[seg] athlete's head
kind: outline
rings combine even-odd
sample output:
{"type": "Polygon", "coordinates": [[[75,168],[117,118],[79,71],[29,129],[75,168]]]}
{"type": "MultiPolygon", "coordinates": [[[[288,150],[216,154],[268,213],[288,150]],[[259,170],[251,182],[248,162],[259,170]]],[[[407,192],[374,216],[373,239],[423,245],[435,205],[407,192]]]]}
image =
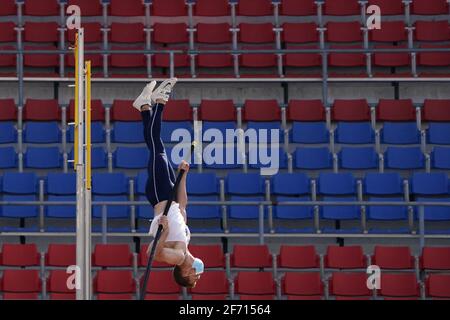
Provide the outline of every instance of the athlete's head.
{"type": "Polygon", "coordinates": [[[201,273],[203,273],[203,267],[204,269],[203,263],[200,259],[190,256],[193,258],[188,262],[184,263],[180,265],[175,266],[173,273],[174,278],[177,284],[184,287],[191,288],[195,287],[196,283],[200,278],[201,273]]]}

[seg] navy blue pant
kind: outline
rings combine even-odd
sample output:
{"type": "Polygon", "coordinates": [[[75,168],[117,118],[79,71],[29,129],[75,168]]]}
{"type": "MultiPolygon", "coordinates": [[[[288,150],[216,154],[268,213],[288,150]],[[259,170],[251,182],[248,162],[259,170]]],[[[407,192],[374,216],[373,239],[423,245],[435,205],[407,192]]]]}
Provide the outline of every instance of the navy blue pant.
{"type": "Polygon", "coordinates": [[[168,200],[171,194],[176,179],[174,171],[171,165],[169,164],[167,155],[161,137],[161,129],[162,113],[165,106],[161,104],[157,104],[152,107],[152,112],[149,110],[141,112],[144,128],[144,135],[145,141],[149,149],[148,176],[146,187],[146,197],[153,207],[154,206],[161,201],[168,200]]]}

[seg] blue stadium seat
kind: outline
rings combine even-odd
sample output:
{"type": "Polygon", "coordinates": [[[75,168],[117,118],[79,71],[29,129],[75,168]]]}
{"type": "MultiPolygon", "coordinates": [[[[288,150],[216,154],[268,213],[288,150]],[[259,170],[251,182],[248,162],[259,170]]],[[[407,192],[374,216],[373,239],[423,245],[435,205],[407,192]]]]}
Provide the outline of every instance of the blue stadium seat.
{"type": "MultiPolygon", "coordinates": [[[[370,220],[392,221],[401,220],[406,221],[408,218],[408,211],[407,207],[399,206],[369,206],[367,212],[367,219],[370,220]]],[[[381,197],[371,196],[368,200],[373,202],[392,201],[404,201],[404,197],[381,197]]]]}
{"type": "Polygon", "coordinates": [[[300,169],[318,170],[321,169],[331,169],[333,166],[333,157],[331,153],[327,147],[316,147],[312,148],[298,148],[295,150],[295,154],[294,158],[295,168],[300,169]]]}
{"type": "Polygon", "coordinates": [[[276,149],[278,153],[278,160],[272,159],[272,151],[270,146],[266,149],[261,149],[260,150],[261,146],[249,146],[248,159],[249,168],[256,169],[273,167],[272,168],[276,169],[286,169],[288,165],[287,155],[284,149],[280,147],[276,149]],[[263,156],[262,160],[260,156],[261,152],[263,156]]]}
{"type": "Polygon", "coordinates": [[[446,145],[450,145],[450,123],[430,123],[429,126],[427,133],[428,139],[428,143],[433,144],[446,145]]]}
{"type": "Polygon", "coordinates": [[[374,169],[378,168],[379,164],[379,158],[377,153],[373,147],[361,147],[357,148],[343,147],[339,153],[339,157],[340,167],[344,169],[352,169],[357,170],[370,169],[374,169]]]}
{"type": "Polygon", "coordinates": [[[290,196],[295,196],[302,195],[310,193],[310,181],[309,177],[305,174],[301,173],[278,173],[271,178],[272,186],[271,193],[275,195],[290,196]]]}
{"type": "MultiPolygon", "coordinates": [[[[102,122],[99,122],[95,121],[97,122],[92,122],[91,129],[91,142],[94,143],[104,143],[105,141],[105,133],[102,122]]],[[[68,135],[68,142],[74,142],[74,126],[70,126],[69,128],[68,135]]]]}
{"type": "Polygon", "coordinates": [[[4,148],[0,148],[0,169],[4,169],[13,168],[17,167],[17,155],[13,147],[2,147],[4,148]]]}
{"type": "Polygon", "coordinates": [[[401,122],[397,123],[389,122],[385,122],[382,131],[381,130],[382,143],[389,144],[420,144],[420,132],[417,128],[417,124],[414,122],[401,122]]]}
{"type": "MultiPolygon", "coordinates": [[[[37,199],[36,193],[38,180],[34,173],[18,173],[6,172],[3,176],[3,201],[36,201],[37,199]]],[[[17,218],[32,218],[38,216],[38,206],[11,206],[7,205],[2,208],[2,217],[17,218]]]]}
{"type": "MultiPolygon", "coordinates": [[[[48,201],[52,201],[56,202],[61,201],[76,201],[76,173],[48,173],[46,181],[46,189],[48,196],[48,201]]],[[[57,206],[48,206],[46,209],[46,217],[53,218],[76,218],[76,205],[59,205],[57,206]]],[[[47,227],[47,230],[51,229],[52,227],[47,227]]],[[[62,231],[55,229],[54,227],[55,231],[62,231]]]]}
{"type": "Polygon", "coordinates": [[[127,194],[128,190],[128,180],[126,176],[122,173],[95,173],[92,177],[92,190],[93,194],[102,195],[114,195],[127,194]]]}
{"type": "MultiPolygon", "coordinates": [[[[450,221],[450,206],[425,206],[424,211],[424,217],[426,221],[450,221]]],[[[416,201],[423,202],[450,202],[450,196],[444,197],[424,197],[418,196],[420,197],[416,197],[416,201]]],[[[426,227],[426,232],[433,230],[426,227]]],[[[418,220],[418,214],[416,218],[418,220]]],[[[445,233],[449,233],[446,230],[445,233]]]]}
{"type": "MultiPolygon", "coordinates": [[[[107,212],[107,218],[120,219],[124,219],[129,218],[130,214],[130,206],[119,205],[119,206],[106,206],[107,212]]],[[[117,195],[113,196],[107,195],[93,195],[93,201],[106,201],[111,202],[120,201],[118,202],[128,201],[128,197],[125,195],[117,195]]],[[[102,218],[102,205],[93,205],[92,216],[99,219],[102,218]]]]}
{"type": "MultiPolygon", "coordinates": [[[[281,123],[279,122],[256,122],[250,121],[248,122],[247,123],[247,130],[251,129],[252,130],[256,130],[257,134],[258,144],[260,141],[271,142],[277,142],[279,143],[284,141],[283,129],[282,131],[281,128],[281,123]],[[276,135],[272,135],[272,131],[270,130],[277,130],[278,138],[279,139],[275,139],[276,135]],[[263,135],[263,132],[258,131],[260,130],[267,130],[266,134],[263,135]],[[273,141],[271,140],[274,139],[273,141]]],[[[249,141],[250,143],[255,143],[255,141],[249,141]]],[[[246,136],[246,141],[248,141],[248,140],[246,136]]]]}
{"type": "MultiPolygon", "coordinates": [[[[49,218],[67,218],[71,219],[76,218],[76,205],[54,205],[46,207],[45,216],[49,218]]],[[[62,201],[60,202],[69,201],[76,201],[76,195],[53,195],[49,194],[47,200],[50,201],[57,202],[62,201]]],[[[45,228],[48,230],[51,229],[55,231],[59,231],[63,229],[48,226],[50,227],[45,228]]]]}
{"type": "Polygon", "coordinates": [[[24,164],[26,168],[40,169],[44,169],[61,168],[62,162],[62,157],[58,147],[28,147],[25,154],[24,159],[24,164]]]}
{"type": "MultiPolygon", "coordinates": [[[[229,218],[234,219],[257,220],[258,220],[259,216],[259,207],[256,205],[229,205],[228,208],[228,214],[229,218]]],[[[229,201],[246,201],[250,202],[259,201],[264,201],[264,196],[231,196],[229,201]]]]}
{"type": "Polygon", "coordinates": [[[231,195],[249,195],[264,194],[264,180],[259,174],[255,173],[229,173],[226,178],[225,188],[227,193],[231,195]]]}
{"type": "Polygon", "coordinates": [[[204,168],[213,169],[237,169],[243,167],[244,159],[240,151],[235,147],[220,147],[212,146],[212,144],[203,147],[203,160],[202,158],[204,168]]]}
{"type": "Polygon", "coordinates": [[[336,142],[343,144],[370,144],[374,143],[374,132],[372,128],[371,123],[367,122],[339,122],[335,132],[336,142]]]}
{"type": "MultiPolygon", "coordinates": [[[[274,212],[274,217],[277,219],[287,220],[306,219],[312,219],[314,215],[313,210],[313,206],[298,206],[280,205],[276,205],[274,212]]],[[[293,197],[279,196],[276,200],[280,202],[285,201],[311,201],[311,196],[299,196],[293,197]]],[[[276,228],[277,231],[287,232],[286,228],[279,228],[281,229],[276,228]]]]}
{"type": "Polygon", "coordinates": [[[320,173],[318,181],[318,190],[320,194],[325,195],[351,195],[355,194],[356,190],[356,182],[354,176],[350,173],[320,173]]]}
{"type": "MultiPolygon", "coordinates": [[[[1,215],[4,217],[13,218],[34,218],[38,216],[38,206],[18,206],[4,205],[2,209],[1,215]]],[[[23,195],[7,194],[3,194],[3,201],[20,201],[24,202],[29,201],[36,201],[38,200],[36,195],[23,195]]]]}
{"type": "Polygon", "coordinates": [[[136,148],[132,147],[118,147],[114,154],[114,164],[116,168],[131,169],[139,169],[146,168],[148,164],[149,154],[149,150],[145,147],[140,147],[136,148]]]}
{"type": "Polygon", "coordinates": [[[388,147],[384,155],[385,161],[385,167],[391,169],[403,169],[401,170],[421,169],[425,167],[425,158],[422,152],[420,147],[388,147]]]}
{"type": "Polygon", "coordinates": [[[12,122],[0,122],[0,143],[4,144],[7,143],[15,143],[17,140],[17,132],[15,128],[15,124],[12,122]]]}
{"type": "Polygon", "coordinates": [[[57,122],[28,122],[25,124],[24,135],[24,142],[31,143],[59,143],[61,140],[61,133],[57,122]]]}
{"type": "Polygon", "coordinates": [[[449,182],[447,174],[441,173],[413,173],[411,180],[411,190],[412,194],[419,195],[441,195],[449,193],[449,182]]]}
{"type": "MultiPolygon", "coordinates": [[[[221,133],[224,138],[226,137],[226,130],[236,130],[236,122],[229,121],[221,122],[204,121],[202,123],[202,127],[203,135],[202,137],[203,141],[212,142],[210,141],[215,139],[213,137],[217,134],[216,131],[212,131],[213,130],[217,130],[221,133]],[[210,131],[208,135],[207,131],[210,131]]],[[[237,141],[237,138],[235,138],[234,141],[237,141]]]]}
{"type": "Polygon", "coordinates": [[[112,141],[119,143],[142,143],[145,141],[144,138],[143,124],[140,122],[114,122],[114,127],[112,131],[112,141]]]}
{"type": "MultiPolygon", "coordinates": [[[[321,212],[321,218],[329,220],[356,220],[360,219],[360,208],[357,206],[323,206],[321,212]]],[[[324,196],[322,201],[340,201],[344,202],[349,201],[357,201],[357,197],[344,197],[324,196]]]]}
{"type": "Polygon", "coordinates": [[[295,143],[310,144],[324,144],[329,142],[329,130],[328,130],[325,122],[293,122],[291,131],[290,132],[290,138],[291,142],[295,143]]]}
{"type": "Polygon", "coordinates": [[[431,158],[432,168],[437,169],[442,169],[449,170],[450,168],[450,147],[435,147],[432,152],[431,154],[431,158]]]}
{"type": "MultiPolygon", "coordinates": [[[[91,151],[91,163],[92,169],[95,169],[106,168],[108,164],[107,154],[104,149],[103,147],[93,147],[91,151]]],[[[68,156],[69,159],[74,159],[74,157],[73,150],[72,149],[68,156]]],[[[73,168],[73,163],[71,163],[69,167],[73,168]]]]}
{"type": "Polygon", "coordinates": [[[163,121],[161,127],[161,139],[166,143],[176,143],[182,141],[182,139],[174,137],[174,140],[172,140],[172,134],[175,130],[180,129],[185,130],[181,133],[189,133],[189,141],[191,141],[193,136],[193,134],[192,123],[188,121],[175,121],[173,122],[163,121]]]}
{"type": "MultiPolygon", "coordinates": [[[[187,188],[189,195],[189,201],[219,201],[219,194],[218,181],[215,173],[189,173],[187,176],[187,188]]],[[[220,206],[188,205],[187,212],[188,218],[199,219],[221,219],[220,206]]]]}

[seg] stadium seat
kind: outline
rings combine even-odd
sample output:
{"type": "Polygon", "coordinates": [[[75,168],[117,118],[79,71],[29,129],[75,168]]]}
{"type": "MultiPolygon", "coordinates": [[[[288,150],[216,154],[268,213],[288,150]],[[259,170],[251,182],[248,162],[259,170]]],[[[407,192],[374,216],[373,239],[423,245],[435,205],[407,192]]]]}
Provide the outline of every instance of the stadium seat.
{"type": "Polygon", "coordinates": [[[36,266],[40,266],[40,255],[37,249],[36,244],[10,244],[4,243],[2,246],[2,254],[1,265],[10,267],[13,266],[21,267],[36,266]]]}
{"type": "Polygon", "coordinates": [[[370,110],[366,100],[362,99],[349,100],[335,99],[332,109],[332,116],[335,121],[366,121],[370,120],[370,110]]]}
{"type": "Polygon", "coordinates": [[[153,40],[155,43],[162,44],[174,44],[187,43],[188,41],[187,25],[184,23],[164,24],[166,23],[155,23],[153,26],[154,31],[153,40]]]}
{"type": "Polygon", "coordinates": [[[7,293],[17,293],[15,294],[33,293],[38,294],[41,290],[41,281],[39,277],[39,270],[14,270],[8,269],[3,271],[2,285],[3,297],[7,293]]]}
{"type": "Polygon", "coordinates": [[[15,104],[14,99],[0,99],[0,121],[15,121],[17,118],[17,108],[15,104]]]}
{"type": "Polygon", "coordinates": [[[420,132],[417,128],[417,124],[414,122],[400,122],[402,123],[385,122],[383,128],[381,132],[381,137],[382,143],[389,144],[420,144],[420,132]]]}
{"type": "Polygon", "coordinates": [[[299,122],[295,121],[292,125],[292,128],[290,132],[291,137],[290,139],[292,143],[314,144],[329,143],[329,132],[325,122],[299,122]]]}
{"type": "Polygon", "coordinates": [[[25,154],[24,161],[25,168],[42,169],[47,169],[60,168],[62,163],[62,158],[58,147],[28,147],[25,154]]]}
{"type": "Polygon", "coordinates": [[[228,194],[237,195],[247,195],[262,194],[264,190],[264,183],[262,178],[259,174],[255,174],[249,173],[250,174],[233,173],[229,173],[226,179],[226,190],[228,194]]]}
{"type": "Polygon", "coordinates": [[[231,255],[231,266],[234,268],[272,268],[272,257],[267,246],[268,245],[234,245],[232,254],[231,255]]]}
{"type": "Polygon", "coordinates": [[[15,26],[14,22],[0,22],[0,42],[15,42],[16,40],[16,35],[15,26]]]}
{"type": "MultiPolygon", "coordinates": [[[[93,169],[106,168],[108,160],[107,159],[107,155],[103,147],[93,147],[91,151],[91,161],[92,161],[91,165],[93,169]]],[[[73,149],[72,149],[68,156],[69,160],[74,158],[73,149]]],[[[73,168],[73,164],[70,164],[70,167],[73,168]]]]}
{"type": "Polygon", "coordinates": [[[386,168],[393,169],[407,170],[410,169],[420,169],[425,167],[425,159],[420,147],[388,147],[384,155],[386,168]]]}
{"type": "Polygon", "coordinates": [[[450,123],[430,123],[427,132],[428,143],[435,144],[446,145],[450,145],[450,123]]]}
{"type": "Polygon", "coordinates": [[[140,143],[144,142],[144,133],[143,124],[140,122],[124,122],[118,121],[114,123],[114,127],[112,131],[112,141],[119,143],[140,143]]]}
{"type": "Polygon", "coordinates": [[[450,100],[446,100],[442,99],[443,100],[433,99],[425,99],[423,107],[423,119],[426,121],[435,121],[439,122],[443,121],[450,122],[450,100]]]}
{"type": "Polygon", "coordinates": [[[45,257],[45,265],[55,267],[65,267],[76,264],[76,244],[63,244],[57,243],[59,244],[49,244],[45,257]]]}
{"type": "MultiPolygon", "coordinates": [[[[247,44],[258,45],[260,46],[251,46],[247,45],[242,47],[241,49],[250,50],[254,49],[267,50],[274,49],[273,45],[275,40],[275,35],[273,29],[273,25],[270,23],[241,23],[239,26],[239,42],[247,44]]],[[[252,54],[242,54],[240,57],[240,65],[244,67],[273,67],[277,65],[277,59],[276,55],[268,53],[256,54],[252,54]]]]}
{"type": "Polygon", "coordinates": [[[17,138],[17,132],[15,128],[15,126],[13,122],[0,122],[0,143],[12,143],[16,142],[17,138]]]}
{"type": "Polygon", "coordinates": [[[449,189],[448,178],[446,174],[442,173],[422,173],[414,172],[411,177],[411,190],[412,194],[429,195],[439,195],[448,194],[449,189]]]}
{"type": "MultiPolygon", "coordinates": [[[[25,46],[25,50],[58,50],[54,44],[59,42],[58,25],[56,22],[33,22],[27,21],[24,25],[24,29],[23,40],[28,43],[25,46]]],[[[59,54],[24,54],[24,66],[37,67],[54,67],[59,66],[59,54]]]]}
{"type": "Polygon", "coordinates": [[[199,280],[197,284],[194,288],[190,289],[190,292],[193,296],[197,294],[197,298],[203,297],[206,298],[210,295],[229,295],[229,286],[228,281],[226,277],[226,273],[223,271],[208,271],[201,276],[201,280],[199,280]]]}
{"type": "Polygon", "coordinates": [[[295,0],[282,0],[281,2],[280,15],[289,16],[311,16],[316,15],[317,9],[314,0],[305,0],[301,1],[295,0]]]}
{"type": "Polygon", "coordinates": [[[376,151],[373,147],[361,147],[359,148],[343,147],[340,151],[338,156],[339,160],[340,167],[344,169],[357,170],[377,169],[379,165],[379,159],[378,155],[376,151]]]}
{"type": "Polygon", "coordinates": [[[332,169],[333,165],[332,155],[328,148],[329,147],[312,147],[310,148],[298,148],[295,150],[294,159],[295,168],[298,169],[316,170],[325,169],[332,169]]]}
{"type": "MultiPolygon", "coordinates": [[[[103,41],[101,28],[103,28],[101,24],[97,22],[86,22],[88,23],[83,23],[82,26],[84,28],[85,34],[84,32],[84,37],[85,43],[99,43],[103,41]]],[[[70,43],[75,43],[75,38],[76,30],[74,29],[71,29],[67,30],[67,38],[70,43]]],[[[92,2],[90,3],[94,3],[96,2],[92,2]]]]}
{"type": "Polygon", "coordinates": [[[402,0],[369,0],[368,6],[371,5],[375,5],[379,6],[384,15],[403,15],[404,13],[404,5],[402,0]]]}
{"type": "Polygon", "coordinates": [[[198,43],[209,44],[222,44],[231,42],[231,34],[230,30],[231,26],[226,23],[216,23],[212,24],[202,23],[198,23],[196,26],[197,32],[196,36],[196,40],[198,43]]]}
{"type": "Polygon", "coordinates": [[[129,169],[138,169],[147,168],[149,156],[149,151],[145,146],[144,148],[138,147],[118,147],[115,152],[114,157],[114,164],[116,168],[129,169]]]}
{"type": "Polygon", "coordinates": [[[420,292],[418,283],[415,274],[413,273],[394,274],[382,273],[381,276],[381,281],[382,285],[379,291],[378,296],[384,297],[385,300],[401,300],[408,299],[415,300],[419,298],[420,292]]]}
{"type": "Polygon", "coordinates": [[[359,15],[360,13],[360,6],[357,0],[351,0],[347,1],[344,3],[338,0],[326,0],[324,6],[324,15],[338,16],[359,15]]]}
{"type": "Polygon", "coordinates": [[[145,7],[142,1],[138,0],[132,0],[125,3],[123,1],[119,0],[111,0],[110,3],[110,15],[115,16],[145,16],[145,7]]]}
{"type": "Polygon", "coordinates": [[[315,247],[311,245],[309,246],[301,246],[285,245],[281,245],[279,254],[277,258],[278,260],[277,266],[280,268],[297,269],[315,269],[320,267],[320,258],[316,251],[315,247]]]}
{"type": "Polygon", "coordinates": [[[309,272],[301,273],[287,272],[281,280],[282,294],[288,296],[288,299],[293,299],[295,296],[295,299],[315,300],[319,300],[322,298],[324,291],[324,286],[321,279],[320,273],[316,272],[309,272]]]}
{"type": "Polygon", "coordinates": [[[333,272],[330,282],[330,288],[329,288],[331,295],[335,296],[336,300],[353,299],[369,299],[372,294],[371,293],[366,284],[367,278],[367,274],[363,273],[353,272],[333,272]]]}
{"type": "Polygon", "coordinates": [[[199,112],[199,119],[203,121],[236,121],[236,108],[235,108],[232,100],[207,100],[205,99],[201,101],[199,112]]]}
{"type": "MultiPolygon", "coordinates": [[[[183,139],[187,139],[187,141],[191,141],[193,134],[192,121],[163,121],[161,128],[161,139],[166,143],[170,143],[175,144],[182,141],[183,139]]],[[[169,156],[170,154],[168,147],[166,151],[169,156]]],[[[168,159],[171,160],[173,159],[168,159]]]]}
{"type": "MultiPolygon", "coordinates": [[[[450,56],[449,52],[422,52],[418,54],[418,66],[435,67],[445,67],[450,65],[450,56]]],[[[422,49],[448,49],[450,45],[430,44],[421,44],[420,47],[422,49]]]]}
{"type": "Polygon", "coordinates": [[[0,9],[0,16],[9,16],[16,15],[17,13],[16,3],[15,0],[5,0],[0,9]]]}
{"type": "Polygon", "coordinates": [[[136,291],[136,284],[132,276],[132,271],[124,270],[99,270],[96,275],[94,279],[94,293],[99,294],[111,294],[110,298],[113,298],[112,294],[134,294],[136,291]]]}
{"type": "Polygon", "coordinates": [[[431,158],[432,166],[434,169],[450,169],[450,148],[442,147],[435,147],[432,152],[431,154],[431,158]]]}
{"type": "Polygon", "coordinates": [[[260,272],[242,271],[237,274],[235,281],[235,292],[236,294],[257,300],[264,296],[273,296],[275,293],[275,285],[271,272],[260,272]]]}
{"type": "Polygon", "coordinates": [[[374,29],[370,30],[370,37],[371,41],[378,42],[399,42],[406,41],[407,37],[406,24],[402,21],[383,21],[383,27],[379,29],[374,29]]]}
{"type": "MultiPolygon", "coordinates": [[[[410,55],[406,52],[401,53],[373,53],[373,65],[380,67],[405,67],[410,65],[410,55]]],[[[373,48],[378,49],[388,49],[393,50],[404,49],[408,48],[406,44],[400,44],[398,45],[377,45],[373,48]]]]}
{"type": "Polygon", "coordinates": [[[0,168],[3,169],[13,168],[17,167],[17,155],[13,147],[4,147],[0,148],[0,168]]]}
{"type": "Polygon", "coordinates": [[[221,245],[216,244],[214,245],[189,245],[189,250],[193,256],[198,257],[204,262],[205,268],[225,268],[225,259],[223,251],[221,245]]]}
{"type": "Polygon", "coordinates": [[[94,249],[92,262],[93,266],[106,267],[132,267],[133,256],[131,252],[128,244],[96,244],[94,249]]]}
{"type": "Polygon", "coordinates": [[[187,16],[187,8],[186,4],[184,0],[154,0],[152,3],[152,15],[155,16],[173,17],[182,16],[187,16]]]}
{"type": "Polygon", "coordinates": [[[45,144],[52,143],[59,143],[61,139],[61,133],[57,122],[38,122],[30,121],[25,124],[24,135],[24,142],[31,143],[41,143],[45,144]]]}
{"type": "Polygon", "coordinates": [[[5,172],[3,176],[3,193],[14,194],[34,194],[37,189],[37,185],[38,181],[35,173],[25,173],[5,172]]]}
{"type": "MultiPolygon", "coordinates": [[[[149,279],[147,283],[146,291],[146,297],[148,294],[153,295],[179,295],[180,291],[180,287],[175,281],[173,277],[173,272],[168,270],[166,271],[155,271],[150,273],[149,279]]],[[[140,285],[143,285],[144,276],[142,276],[140,280],[140,285]]]]}
{"type": "Polygon", "coordinates": [[[136,109],[132,107],[132,102],[134,101],[128,100],[121,100],[115,99],[113,102],[111,112],[111,120],[116,121],[141,121],[141,117],[140,113],[136,109]]]}
{"type": "Polygon", "coordinates": [[[126,176],[122,173],[94,173],[92,179],[93,184],[92,187],[93,194],[125,194],[128,188],[128,184],[126,176]]]}
{"type": "Polygon", "coordinates": [[[193,118],[193,113],[189,100],[185,99],[183,100],[169,100],[164,108],[163,118],[162,116],[163,121],[191,121],[193,118]]]}
{"type": "MultiPolygon", "coordinates": [[[[318,67],[322,65],[322,59],[319,53],[288,53],[284,55],[283,60],[284,66],[289,67],[299,68],[306,67],[318,67]]],[[[303,46],[288,44],[285,49],[292,50],[304,50],[319,49],[317,45],[311,45],[303,46]]],[[[289,69],[286,72],[290,75],[294,76],[297,74],[289,69]]]]}
{"type": "Polygon", "coordinates": [[[420,258],[421,265],[421,269],[427,271],[427,270],[431,271],[436,270],[443,270],[447,271],[450,270],[450,247],[424,247],[422,250],[422,254],[420,258]]]}
{"type": "MultiPolygon", "coordinates": [[[[218,181],[215,173],[190,173],[187,177],[187,187],[189,198],[194,201],[219,201],[218,186],[218,181]]],[[[188,204],[187,213],[189,219],[221,219],[220,206],[209,206],[188,204]]]]}
{"type": "MultiPolygon", "coordinates": [[[[105,108],[103,107],[102,100],[98,99],[92,99],[91,102],[91,121],[95,122],[98,121],[104,121],[105,119],[105,108]]],[[[68,113],[67,114],[68,116],[68,120],[72,121],[74,120],[75,106],[74,100],[72,98],[69,103],[68,113]]]]}
{"type": "Polygon", "coordinates": [[[241,0],[238,2],[237,9],[237,15],[242,16],[268,16],[273,14],[273,9],[272,2],[269,0],[263,0],[258,2],[258,4],[251,0],[241,0]]]}
{"type": "Polygon", "coordinates": [[[416,120],[416,112],[411,99],[396,100],[380,99],[378,105],[376,109],[377,115],[377,120],[382,121],[412,121],[416,120]]]}
{"type": "Polygon", "coordinates": [[[372,263],[379,266],[382,270],[385,269],[413,269],[415,266],[415,260],[411,253],[409,246],[384,246],[376,245],[374,249],[374,253],[372,257],[372,263]]]}
{"type": "Polygon", "coordinates": [[[431,15],[448,14],[449,10],[448,7],[448,3],[444,0],[435,0],[431,1],[421,0],[416,0],[412,2],[412,8],[411,10],[413,14],[418,15],[431,15]]]}
{"type": "Polygon", "coordinates": [[[72,290],[67,287],[67,281],[70,274],[67,273],[66,270],[51,270],[47,279],[47,291],[49,294],[51,300],[75,300],[76,296],[74,288],[72,290]]]}
{"type": "Polygon", "coordinates": [[[432,41],[436,42],[441,41],[448,41],[450,38],[450,31],[449,24],[447,20],[438,20],[436,21],[416,21],[415,26],[415,39],[418,41],[432,41]]]}
{"type": "Polygon", "coordinates": [[[375,135],[371,125],[369,122],[339,122],[336,129],[335,134],[336,142],[343,144],[373,144],[375,139],[374,138],[375,135]]]}
{"type": "MultiPolygon", "coordinates": [[[[328,63],[330,67],[348,67],[346,68],[355,67],[366,67],[366,56],[362,53],[340,53],[334,52],[329,54],[328,63]]],[[[360,45],[332,45],[330,49],[340,50],[342,49],[347,50],[360,49],[364,48],[360,45]]]]}
{"type": "Polygon", "coordinates": [[[362,269],[367,267],[367,262],[365,257],[361,246],[347,246],[343,247],[331,245],[327,247],[327,252],[324,260],[326,268],[341,269],[362,269]]]}
{"type": "Polygon", "coordinates": [[[48,100],[27,99],[24,110],[24,120],[31,121],[59,121],[61,118],[61,111],[58,104],[57,100],[52,99],[48,100]]]}
{"type": "Polygon", "coordinates": [[[446,274],[430,274],[426,279],[426,296],[433,299],[450,299],[450,275],[446,274]]]}
{"type": "MultiPolygon", "coordinates": [[[[111,29],[111,42],[114,43],[113,49],[123,50],[123,48],[116,44],[142,44],[145,42],[145,38],[144,25],[141,23],[112,23],[110,27],[111,29]]],[[[145,55],[141,54],[111,54],[111,67],[146,67],[146,62],[145,55]]],[[[127,49],[133,49],[131,48],[127,47],[127,49]]],[[[139,49],[138,47],[135,48],[139,49]]]]}
{"type": "MultiPolygon", "coordinates": [[[[103,123],[101,122],[96,121],[91,123],[91,143],[104,143],[105,141],[105,131],[103,127],[103,123]]],[[[75,135],[74,131],[74,126],[70,126],[69,128],[68,135],[68,142],[74,142],[74,135],[75,135]]]]}
{"type": "Polygon", "coordinates": [[[325,109],[321,100],[290,100],[288,105],[287,114],[287,118],[291,121],[321,121],[325,120],[325,109]]]}
{"type": "Polygon", "coordinates": [[[282,41],[286,43],[297,43],[295,44],[304,43],[317,43],[319,39],[319,35],[317,30],[318,26],[317,24],[311,22],[309,23],[284,23],[282,26],[283,30],[282,37],[282,41]]]}
{"type": "Polygon", "coordinates": [[[67,6],[74,5],[78,5],[83,13],[83,16],[101,16],[102,14],[102,5],[100,0],[93,0],[95,1],[89,0],[69,0],[67,6]]]}
{"type": "Polygon", "coordinates": [[[199,16],[215,17],[218,16],[228,16],[230,12],[230,8],[228,0],[198,0],[195,4],[194,11],[194,15],[199,16]]]}
{"type": "Polygon", "coordinates": [[[363,39],[360,22],[355,21],[353,22],[328,22],[326,25],[327,32],[326,33],[328,42],[361,42],[363,39]]]}
{"type": "MultiPolygon", "coordinates": [[[[48,197],[48,201],[76,201],[76,175],[73,173],[69,173],[65,174],[61,173],[49,173],[47,176],[46,185],[48,197]]],[[[46,209],[46,217],[61,217],[74,218],[76,215],[76,209],[75,205],[70,206],[64,205],[59,206],[48,206],[46,209]]]]}
{"type": "Polygon", "coordinates": [[[24,15],[35,16],[58,16],[60,11],[59,1],[55,0],[26,0],[24,7],[24,15]]]}

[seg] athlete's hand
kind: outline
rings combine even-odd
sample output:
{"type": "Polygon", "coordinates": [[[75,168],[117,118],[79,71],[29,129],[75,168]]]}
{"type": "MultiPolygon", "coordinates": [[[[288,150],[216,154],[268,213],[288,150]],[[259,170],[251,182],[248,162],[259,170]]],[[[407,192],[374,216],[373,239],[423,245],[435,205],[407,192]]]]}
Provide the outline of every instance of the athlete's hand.
{"type": "Polygon", "coordinates": [[[181,170],[184,170],[186,174],[189,170],[189,166],[190,167],[189,163],[184,160],[183,159],[179,166],[180,171],[181,170]]]}
{"type": "Polygon", "coordinates": [[[164,216],[164,215],[159,218],[159,225],[162,225],[163,227],[163,231],[167,231],[168,229],[168,220],[167,216],[164,216]]]}

